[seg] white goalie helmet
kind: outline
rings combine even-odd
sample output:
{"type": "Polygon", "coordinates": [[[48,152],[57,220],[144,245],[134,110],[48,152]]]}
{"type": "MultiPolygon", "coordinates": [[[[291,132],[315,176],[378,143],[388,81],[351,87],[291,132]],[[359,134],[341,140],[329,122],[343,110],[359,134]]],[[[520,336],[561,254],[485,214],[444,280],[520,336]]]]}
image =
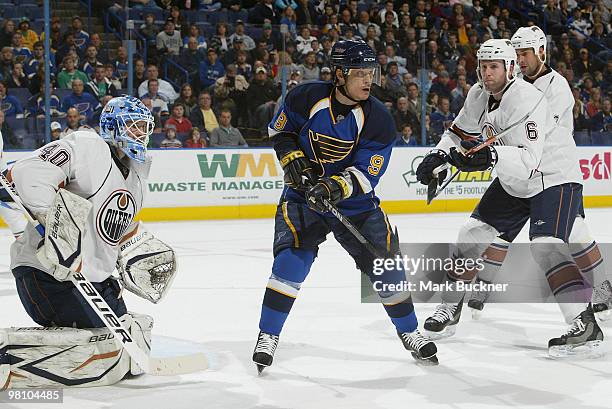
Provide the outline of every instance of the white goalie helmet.
{"type": "Polygon", "coordinates": [[[477,52],[477,58],[478,62],[477,71],[478,82],[484,89],[484,85],[482,79],[480,65],[481,61],[498,60],[503,60],[507,79],[509,84],[517,78],[517,53],[509,40],[501,39],[489,39],[481,45],[477,52]]]}
{"type": "Polygon", "coordinates": [[[546,60],[547,40],[545,33],[537,26],[532,26],[530,27],[520,27],[511,38],[511,42],[514,49],[526,49],[531,48],[543,64],[546,60]],[[543,50],[543,57],[540,51],[541,47],[543,50]]]}

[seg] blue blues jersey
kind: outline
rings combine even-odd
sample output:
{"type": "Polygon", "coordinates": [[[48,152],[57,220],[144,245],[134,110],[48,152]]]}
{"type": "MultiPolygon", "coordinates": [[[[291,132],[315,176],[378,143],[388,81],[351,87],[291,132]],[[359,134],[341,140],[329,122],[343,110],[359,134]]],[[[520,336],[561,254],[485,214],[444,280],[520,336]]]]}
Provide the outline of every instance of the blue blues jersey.
{"type": "MultiPolygon", "coordinates": [[[[396,138],[396,132],[393,119],[387,109],[380,101],[373,97],[357,105],[344,116],[332,112],[332,93],[335,87],[331,83],[318,81],[301,84],[288,93],[282,106],[269,125],[269,135],[273,137],[294,139],[299,149],[314,163],[319,177],[328,177],[341,174],[353,180],[353,194],[337,205],[348,216],[376,209],[380,201],[376,196],[374,190],[387,167],[396,138]]],[[[304,201],[304,193],[285,187],[281,200],[304,201]]],[[[279,152],[280,145],[274,144],[278,155],[282,156],[285,152],[279,152]]]]}

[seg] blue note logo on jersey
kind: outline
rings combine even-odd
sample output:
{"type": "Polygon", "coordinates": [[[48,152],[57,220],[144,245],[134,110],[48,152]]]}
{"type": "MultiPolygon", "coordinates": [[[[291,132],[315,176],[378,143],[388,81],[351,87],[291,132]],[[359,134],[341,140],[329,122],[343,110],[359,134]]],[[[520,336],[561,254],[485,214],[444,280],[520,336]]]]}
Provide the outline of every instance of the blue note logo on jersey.
{"type": "Polygon", "coordinates": [[[131,223],[136,212],[136,204],[134,198],[130,192],[124,189],[120,189],[112,192],[100,208],[97,214],[96,221],[96,229],[100,237],[107,243],[111,245],[117,245],[125,233],[131,223]]]}
{"type": "Polygon", "coordinates": [[[341,161],[346,158],[351,151],[354,145],[354,140],[349,141],[336,138],[313,131],[309,129],[308,134],[310,143],[314,156],[315,161],[320,165],[324,174],[324,167],[322,165],[341,161]]]}

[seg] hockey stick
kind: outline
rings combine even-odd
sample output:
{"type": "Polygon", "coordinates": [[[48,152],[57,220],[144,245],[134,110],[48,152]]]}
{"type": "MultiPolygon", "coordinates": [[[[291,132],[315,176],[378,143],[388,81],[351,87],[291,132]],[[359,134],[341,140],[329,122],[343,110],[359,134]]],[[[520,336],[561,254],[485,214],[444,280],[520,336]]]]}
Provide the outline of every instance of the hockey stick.
{"type": "MultiPolygon", "coordinates": [[[[139,367],[147,374],[164,376],[191,373],[208,369],[208,362],[206,356],[200,353],[185,356],[166,358],[153,358],[147,355],[136,343],[114,312],[87,278],[78,272],[70,271],[69,276],[70,280],[103,323],[115,335],[115,339],[120,342],[131,358],[135,360],[139,367]]],[[[0,182],[6,191],[11,197],[15,205],[25,216],[28,221],[43,238],[45,234],[44,227],[36,220],[22,202],[18,194],[4,174],[0,172],[0,182]]]]}
{"type": "Polygon", "coordinates": [[[380,259],[384,259],[388,257],[388,254],[384,254],[361,233],[357,228],[347,217],[342,214],[336,206],[327,200],[328,199],[323,198],[323,203],[327,208],[353,235],[370,253],[380,259]]]}
{"type": "MultiPolygon", "coordinates": [[[[479,151],[485,147],[490,145],[504,136],[528,119],[535,111],[545,96],[555,77],[553,75],[542,94],[536,103],[529,112],[525,114],[522,118],[516,121],[503,131],[487,139],[478,145],[473,147],[465,153],[465,156],[470,156],[479,151]]],[[[448,163],[444,163],[436,168],[432,172],[433,176],[434,176],[428,185],[427,198],[427,204],[429,205],[457,176],[461,171],[458,169],[451,175],[452,176],[437,189],[438,179],[438,174],[452,166],[448,163]]]]}

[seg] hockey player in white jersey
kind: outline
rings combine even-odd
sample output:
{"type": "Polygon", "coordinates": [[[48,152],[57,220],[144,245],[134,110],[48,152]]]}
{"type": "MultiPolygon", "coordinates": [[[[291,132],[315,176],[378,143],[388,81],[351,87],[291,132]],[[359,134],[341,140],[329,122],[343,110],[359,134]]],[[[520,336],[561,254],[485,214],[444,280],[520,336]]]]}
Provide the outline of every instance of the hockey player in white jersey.
{"type": "MultiPolygon", "coordinates": [[[[575,299],[582,289],[574,278],[580,278],[580,273],[573,262],[567,243],[582,197],[582,184],[577,161],[572,151],[558,152],[548,146],[558,144],[550,138],[553,125],[546,100],[537,88],[517,76],[518,70],[516,53],[510,41],[494,39],[486,41],[477,52],[479,83],[470,89],[463,108],[434,150],[427,155],[417,169],[417,180],[426,185],[436,177],[433,171],[448,162],[462,171],[482,171],[495,167],[497,176],[485,193],[468,221],[460,230],[457,241],[457,257],[477,259],[485,254],[487,263],[498,263],[503,250],[499,248],[510,242],[516,237],[527,220],[531,219],[529,234],[533,257],[546,273],[547,278],[567,322],[573,325],[563,336],[549,340],[549,352],[556,357],[578,347],[596,347],[603,340],[603,335],[595,320],[591,306],[583,299],[575,299]],[[476,137],[495,138],[502,130],[507,131],[505,135],[471,155],[464,154],[480,143],[476,137]],[[578,288],[566,284],[575,282],[578,288]]],[[[434,337],[452,334],[460,317],[464,294],[456,290],[442,293],[443,302],[425,322],[424,329],[434,337]]],[[[475,271],[461,275],[447,273],[447,282],[472,281],[475,271]]],[[[440,182],[445,178],[444,171],[439,176],[440,182]]]]}
{"type": "Polygon", "coordinates": [[[59,268],[56,260],[85,276],[98,291],[145,353],[150,352],[150,338],[153,321],[152,317],[128,312],[121,294],[122,287],[152,302],[158,302],[166,292],[176,271],[173,250],[144,229],[134,218],[142,207],[151,160],[146,151],[148,139],[153,130],[154,120],[149,110],[136,98],[124,96],[112,99],[103,110],[100,120],[100,136],[91,130],[76,131],[62,140],[51,142],[15,164],[6,174],[6,180],[12,183],[25,207],[37,220],[46,225],[46,241],[30,224],[11,248],[11,269],[16,281],[18,294],[27,313],[41,328],[18,328],[0,329],[0,389],[7,388],[53,386],[96,386],[116,383],[127,374],[139,374],[143,372],[114,338],[112,333],[88,305],[69,279],[66,268],[59,268]],[[74,255],[63,260],[64,249],[53,245],[57,243],[77,243],[70,250],[74,255]],[[82,229],[76,241],[71,236],[68,218],[82,229]],[[111,275],[116,267],[119,279],[111,275]]]}
{"type": "MultiPolygon", "coordinates": [[[[11,206],[12,200],[8,194],[2,189],[0,189],[0,212],[0,216],[5,221],[14,237],[18,238],[23,232],[27,223],[25,217],[11,206]]],[[[3,147],[4,149],[3,138],[0,131],[0,172],[4,172],[7,168],[7,163],[5,157],[3,147]]]]}
{"type": "MultiPolygon", "coordinates": [[[[553,128],[545,148],[551,151],[553,160],[572,169],[577,168],[576,147],[573,136],[573,119],[572,112],[574,100],[570,87],[565,78],[546,64],[547,42],[545,33],[538,26],[520,27],[512,37],[511,42],[516,51],[522,78],[531,83],[544,93],[549,107],[549,114],[553,119],[553,128]]],[[[593,310],[601,318],[605,318],[612,302],[612,289],[606,275],[605,266],[599,247],[591,235],[585,221],[584,207],[581,202],[569,239],[570,248],[574,261],[587,282],[594,283],[593,310]]],[[[487,283],[494,281],[508,250],[508,244],[498,239],[493,245],[498,256],[495,264],[489,264],[475,279],[487,283]]],[[[488,296],[488,292],[472,292],[468,305],[473,311],[473,315],[478,317],[488,296]]]]}

